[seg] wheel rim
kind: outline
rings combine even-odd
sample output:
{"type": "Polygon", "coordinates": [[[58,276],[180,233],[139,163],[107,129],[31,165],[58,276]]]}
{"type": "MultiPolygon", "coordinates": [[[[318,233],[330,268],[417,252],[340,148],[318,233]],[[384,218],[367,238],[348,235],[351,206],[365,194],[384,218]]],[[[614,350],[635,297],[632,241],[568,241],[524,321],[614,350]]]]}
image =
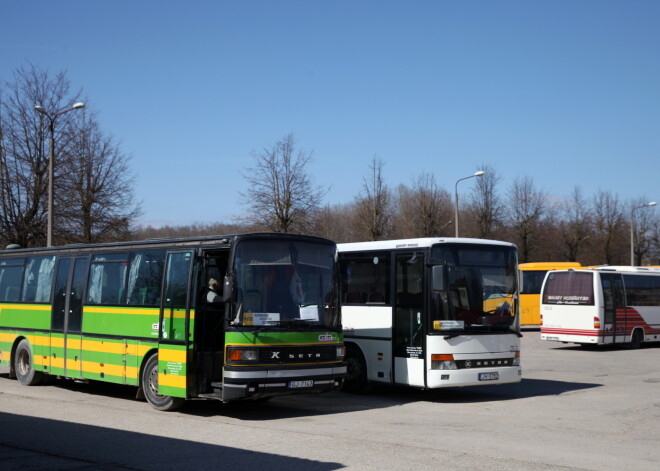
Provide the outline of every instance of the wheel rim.
{"type": "Polygon", "coordinates": [[[148,384],[148,388],[151,393],[154,397],[161,398],[164,396],[158,393],[158,372],[157,368],[153,368],[149,375],[148,384]]]}
{"type": "Polygon", "coordinates": [[[346,379],[349,381],[355,381],[359,379],[361,374],[361,366],[359,361],[355,357],[351,357],[347,359],[347,374],[346,379]]]}
{"type": "Polygon", "coordinates": [[[22,349],[19,354],[18,359],[17,366],[18,374],[21,376],[25,376],[30,373],[31,365],[31,360],[29,351],[26,349],[22,349]]]}

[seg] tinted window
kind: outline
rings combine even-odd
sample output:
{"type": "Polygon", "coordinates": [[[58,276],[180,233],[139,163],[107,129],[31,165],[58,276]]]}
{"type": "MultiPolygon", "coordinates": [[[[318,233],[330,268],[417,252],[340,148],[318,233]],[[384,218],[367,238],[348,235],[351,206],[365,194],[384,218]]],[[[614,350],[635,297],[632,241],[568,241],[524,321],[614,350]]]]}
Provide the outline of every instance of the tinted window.
{"type": "Polygon", "coordinates": [[[185,253],[177,253],[169,255],[169,261],[166,278],[167,287],[166,298],[166,306],[173,308],[186,308],[187,290],[190,267],[192,256],[190,252],[185,253]]]}
{"type": "Polygon", "coordinates": [[[627,304],[633,306],[656,306],[660,304],[660,277],[656,276],[632,275],[623,275],[627,299],[627,304]]]}
{"type": "Polygon", "coordinates": [[[541,270],[539,271],[521,271],[522,281],[521,294],[540,294],[543,281],[548,270],[541,270]]]}
{"type": "Polygon", "coordinates": [[[15,302],[20,300],[20,294],[21,282],[23,277],[24,259],[7,259],[0,261],[0,302],[15,302]]]}
{"type": "Polygon", "coordinates": [[[342,299],[344,304],[390,304],[390,259],[388,253],[376,253],[341,255],[339,262],[342,287],[342,299]]]}
{"type": "Polygon", "coordinates": [[[127,304],[143,306],[160,306],[161,287],[165,255],[164,250],[148,250],[146,251],[132,252],[130,259],[128,273],[127,294],[127,304]]]}
{"type": "Polygon", "coordinates": [[[550,272],[545,285],[542,297],[542,303],[547,304],[594,305],[593,286],[593,272],[586,272],[570,271],[568,272],[550,272]]]}
{"type": "Polygon", "coordinates": [[[127,269],[127,262],[128,254],[123,253],[119,254],[103,254],[94,256],[90,270],[86,302],[89,304],[124,304],[125,296],[125,284],[127,269]]]}
{"type": "Polygon", "coordinates": [[[35,302],[46,303],[50,301],[55,262],[55,256],[44,256],[40,257],[31,257],[26,260],[23,285],[23,292],[21,300],[27,302],[35,302]]]}

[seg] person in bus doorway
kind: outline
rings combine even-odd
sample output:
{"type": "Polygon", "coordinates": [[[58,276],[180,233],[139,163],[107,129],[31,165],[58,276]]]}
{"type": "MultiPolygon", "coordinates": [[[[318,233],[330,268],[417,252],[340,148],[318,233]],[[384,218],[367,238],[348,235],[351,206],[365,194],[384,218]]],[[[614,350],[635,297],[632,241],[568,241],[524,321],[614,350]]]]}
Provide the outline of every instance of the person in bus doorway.
{"type": "Polygon", "coordinates": [[[224,301],[222,296],[218,292],[220,285],[218,281],[214,278],[210,278],[208,284],[208,289],[206,299],[207,302],[212,304],[217,303],[221,303],[224,301]]]}

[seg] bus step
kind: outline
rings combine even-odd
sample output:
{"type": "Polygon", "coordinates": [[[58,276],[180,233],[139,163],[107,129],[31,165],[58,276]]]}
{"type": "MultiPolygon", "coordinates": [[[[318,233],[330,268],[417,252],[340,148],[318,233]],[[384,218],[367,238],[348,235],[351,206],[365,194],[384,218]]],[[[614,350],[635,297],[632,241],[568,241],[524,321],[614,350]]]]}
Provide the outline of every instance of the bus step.
{"type": "Polygon", "coordinates": [[[219,392],[209,393],[203,393],[198,395],[198,397],[208,399],[215,399],[220,400],[222,399],[222,395],[221,391],[217,391],[219,392]]]}

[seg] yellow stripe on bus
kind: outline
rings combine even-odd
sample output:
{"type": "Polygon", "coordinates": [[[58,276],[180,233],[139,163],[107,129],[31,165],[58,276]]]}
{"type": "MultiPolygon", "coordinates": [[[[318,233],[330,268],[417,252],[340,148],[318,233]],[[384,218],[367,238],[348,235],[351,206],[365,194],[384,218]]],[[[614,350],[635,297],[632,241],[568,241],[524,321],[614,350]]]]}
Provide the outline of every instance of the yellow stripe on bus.
{"type": "Polygon", "coordinates": [[[5,309],[14,309],[32,311],[51,311],[51,306],[47,304],[43,305],[36,305],[14,304],[0,304],[0,310],[5,309]]]}
{"type": "Polygon", "coordinates": [[[168,375],[159,374],[159,385],[172,387],[181,388],[185,389],[187,385],[186,378],[184,375],[180,376],[168,374],[168,375]]]}
{"type": "MultiPolygon", "coordinates": [[[[45,346],[49,346],[50,344],[50,339],[49,335],[28,335],[26,336],[29,342],[34,345],[45,346]]],[[[63,342],[62,345],[60,346],[63,346],[63,342]]]]}
{"type": "Polygon", "coordinates": [[[95,362],[91,362],[83,361],[82,363],[84,372],[98,374],[103,373],[106,375],[117,376],[119,377],[124,376],[124,369],[126,373],[126,377],[131,378],[136,378],[139,370],[138,368],[134,367],[119,365],[106,364],[95,362]]]}
{"type": "Polygon", "coordinates": [[[187,350],[178,350],[164,349],[161,347],[158,353],[158,357],[159,361],[166,361],[171,362],[186,363],[187,359],[187,350]]]}
{"type": "MultiPolygon", "coordinates": [[[[145,315],[158,316],[160,312],[159,308],[131,308],[115,306],[110,307],[106,306],[98,307],[93,307],[88,306],[84,307],[84,314],[107,314],[130,315],[145,315]]],[[[185,309],[177,309],[171,310],[165,309],[164,316],[167,318],[185,319],[186,315],[185,309]]],[[[195,311],[191,309],[190,312],[190,318],[194,320],[195,311]]]]}
{"type": "Polygon", "coordinates": [[[142,315],[159,315],[159,308],[133,308],[119,307],[115,306],[109,307],[105,306],[101,307],[95,307],[86,306],[84,309],[84,313],[112,314],[119,314],[142,315]]]}

